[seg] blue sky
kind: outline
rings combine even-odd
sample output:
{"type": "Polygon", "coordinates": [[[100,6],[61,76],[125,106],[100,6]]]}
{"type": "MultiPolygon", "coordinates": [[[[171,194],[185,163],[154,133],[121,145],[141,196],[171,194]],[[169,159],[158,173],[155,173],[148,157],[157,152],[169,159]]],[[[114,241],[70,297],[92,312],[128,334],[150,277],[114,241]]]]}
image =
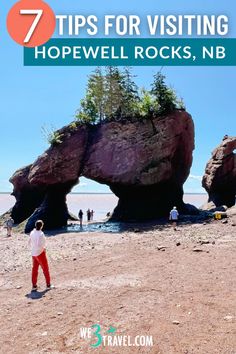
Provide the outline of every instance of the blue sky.
{"type": "MultiPolygon", "coordinates": [[[[47,147],[46,143],[41,133],[42,126],[59,128],[73,120],[73,116],[85,91],[87,76],[93,68],[85,67],[32,67],[23,67],[23,49],[13,42],[7,33],[5,24],[7,13],[15,1],[9,0],[1,4],[0,21],[0,37],[2,48],[0,56],[0,91],[1,103],[0,108],[1,126],[0,186],[0,191],[11,191],[12,187],[7,180],[15,170],[34,161],[47,147]]],[[[195,124],[196,145],[193,164],[190,177],[185,185],[185,192],[202,192],[200,180],[211,152],[220,142],[224,134],[236,135],[235,120],[235,98],[236,67],[164,67],[163,71],[167,78],[167,82],[175,88],[179,96],[183,97],[188,111],[192,114],[195,124]]],[[[93,14],[101,17],[106,14],[137,14],[142,17],[148,14],[225,14],[229,16],[230,22],[230,37],[236,37],[236,3],[231,0],[220,2],[209,0],[202,1],[172,0],[146,0],[145,3],[132,0],[128,1],[101,0],[85,1],[60,1],[52,0],[48,2],[57,14],[93,14]]],[[[160,67],[136,67],[133,71],[137,76],[136,81],[138,85],[148,88],[152,80],[153,75],[160,67]]],[[[105,187],[83,178],[76,190],[81,192],[106,191],[105,187]]]]}

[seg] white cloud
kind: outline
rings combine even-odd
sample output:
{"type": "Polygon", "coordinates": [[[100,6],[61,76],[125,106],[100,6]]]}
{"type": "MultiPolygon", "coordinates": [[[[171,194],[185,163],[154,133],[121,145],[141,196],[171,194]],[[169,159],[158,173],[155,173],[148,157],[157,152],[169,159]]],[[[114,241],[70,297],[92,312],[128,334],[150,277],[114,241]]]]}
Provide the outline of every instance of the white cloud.
{"type": "Polygon", "coordinates": [[[202,176],[194,175],[190,174],[189,177],[189,179],[197,180],[198,181],[202,181],[202,176]]]}
{"type": "Polygon", "coordinates": [[[202,176],[197,175],[193,175],[191,174],[188,178],[185,184],[184,185],[184,192],[187,193],[206,193],[206,192],[202,186],[201,182],[202,180],[202,176]]]}
{"type": "Polygon", "coordinates": [[[79,182],[78,187],[87,187],[88,185],[88,183],[82,182],[84,183],[80,183],[79,182]]]}
{"type": "Polygon", "coordinates": [[[200,188],[195,187],[191,188],[192,187],[185,187],[184,189],[184,193],[187,194],[204,194],[202,193],[206,194],[206,192],[203,188],[199,187],[200,188]]]}

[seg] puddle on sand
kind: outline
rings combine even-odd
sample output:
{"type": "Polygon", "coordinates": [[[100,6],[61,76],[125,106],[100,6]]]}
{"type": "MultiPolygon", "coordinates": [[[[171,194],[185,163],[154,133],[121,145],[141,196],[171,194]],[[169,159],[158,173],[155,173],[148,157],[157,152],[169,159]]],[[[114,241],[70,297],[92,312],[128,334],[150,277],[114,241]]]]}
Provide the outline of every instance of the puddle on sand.
{"type": "Polygon", "coordinates": [[[116,233],[123,231],[126,231],[131,229],[131,227],[126,224],[124,224],[117,222],[109,222],[105,223],[101,222],[102,223],[93,223],[85,224],[81,228],[79,224],[75,224],[69,225],[67,227],[67,231],[70,232],[89,232],[116,233]]]}
{"type": "Polygon", "coordinates": [[[67,232],[91,232],[114,233],[125,232],[127,231],[136,232],[148,230],[158,227],[162,228],[166,223],[165,219],[161,219],[157,222],[158,221],[153,221],[141,223],[133,222],[134,223],[122,222],[93,222],[86,224],[85,224],[81,228],[79,224],[72,224],[67,226],[67,232]]]}

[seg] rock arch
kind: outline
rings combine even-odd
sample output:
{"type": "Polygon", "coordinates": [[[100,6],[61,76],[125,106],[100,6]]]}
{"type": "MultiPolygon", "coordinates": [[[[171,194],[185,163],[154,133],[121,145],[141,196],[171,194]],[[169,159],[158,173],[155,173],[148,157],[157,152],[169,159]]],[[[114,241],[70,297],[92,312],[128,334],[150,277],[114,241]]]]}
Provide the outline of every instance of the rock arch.
{"type": "Polygon", "coordinates": [[[107,184],[110,188],[119,198],[119,202],[113,214],[113,219],[124,221],[138,219],[144,220],[166,215],[174,204],[184,211],[187,208],[183,202],[183,185],[189,174],[192,161],[192,154],[194,147],[194,126],[191,116],[185,111],[177,110],[167,116],[155,118],[151,121],[147,119],[140,121],[105,122],[95,126],[82,125],[78,126],[70,125],[63,128],[58,132],[62,135],[62,143],[52,146],[31,165],[16,172],[10,180],[14,186],[13,194],[17,201],[13,208],[12,215],[18,222],[29,216],[26,231],[31,229],[35,219],[42,218],[45,222],[45,226],[49,229],[66,225],[69,215],[66,203],[66,195],[78,181],[79,177],[83,176],[103,184],[107,184]],[[31,195],[30,201],[26,200],[27,192],[31,195]],[[28,211],[22,215],[22,208],[28,211]]]}

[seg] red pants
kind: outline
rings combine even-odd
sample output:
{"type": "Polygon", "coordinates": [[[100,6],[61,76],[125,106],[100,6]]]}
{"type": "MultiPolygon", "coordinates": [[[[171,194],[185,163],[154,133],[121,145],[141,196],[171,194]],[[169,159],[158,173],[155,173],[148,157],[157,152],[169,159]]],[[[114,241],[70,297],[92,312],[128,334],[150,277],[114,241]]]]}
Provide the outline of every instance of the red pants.
{"type": "Polygon", "coordinates": [[[48,285],[50,285],[50,276],[47,258],[46,256],[46,252],[45,250],[38,256],[33,256],[32,259],[33,263],[32,270],[32,282],[33,286],[37,286],[38,270],[38,269],[40,265],[42,269],[45,277],[46,283],[48,285]]]}

